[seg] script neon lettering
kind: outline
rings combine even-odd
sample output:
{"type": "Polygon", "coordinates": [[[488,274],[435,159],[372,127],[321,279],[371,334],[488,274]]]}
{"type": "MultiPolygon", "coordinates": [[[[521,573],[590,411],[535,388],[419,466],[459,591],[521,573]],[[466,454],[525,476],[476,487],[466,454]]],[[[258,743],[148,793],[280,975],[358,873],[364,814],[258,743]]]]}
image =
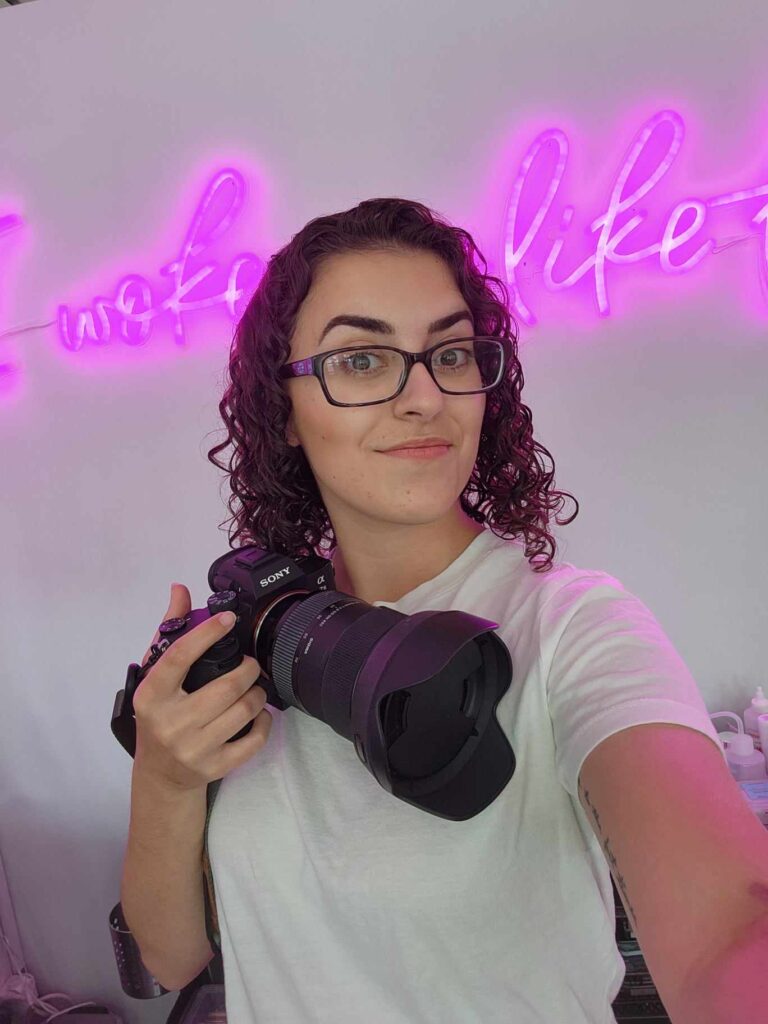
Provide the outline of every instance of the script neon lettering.
{"type": "MultiPolygon", "coordinates": [[[[21,217],[15,214],[7,214],[0,216],[0,238],[5,235],[21,227],[23,222],[21,217]]],[[[16,368],[13,364],[0,361],[0,384],[15,372],[16,368]]]]}
{"type": "MultiPolygon", "coordinates": [[[[639,128],[618,166],[604,210],[586,221],[587,255],[576,253],[577,266],[562,270],[576,245],[574,232],[575,204],[556,209],[569,159],[570,143],[562,129],[550,128],[537,134],[525,153],[513,181],[503,219],[503,269],[509,288],[512,311],[530,327],[538,321],[521,291],[521,265],[529,277],[534,266],[546,292],[562,293],[584,281],[594,292],[594,304],[600,317],[610,316],[609,267],[629,267],[644,260],[658,260],[658,268],[664,275],[677,276],[693,271],[703,260],[745,240],[758,240],[758,268],[765,298],[768,303],[768,182],[704,198],[692,195],[675,202],[663,217],[663,228],[651,229],[648,214],[636,206],[643,198],[650,197],[679,156],[685,136],[683,118],[674,110],[660,110],[639,128]],[[719,242],[711,234],[711,222],[718,210],[754,202],[758,207],[751,217],[739,217],[748,233],[719,242]],[[525,194],[540,196],[533,208],[522,201],[525,194]],[[559,216],[558,230],[553,231],[549,221],[559,216]],[[646,245],[638,242],[644,229],[646,245]]],[[[139,273],[128,273],[117,282],[111,295],[97,295],[82,309],[59,303],[55,318],[60,341],[69,352],[80,352],[87,343],[101,347],[115,340],[133,347],[146,344],[159,318],[168,313],[177,345],[186,345],[185,324],[187,315],[222,305],[234,321],[237,301],[250,295],[265,267],[261,259],[251,251],[237,254],[226,269],[213,260],[197,265],[210,246],[224,235],[242,210],[246,184],[242,173],[228,166],[213,175],[202,193],[177,255],[159,268],[165,288],[139,273]]],[[[13,214],[0,217],[0,238],[21,225],[21,219],[13,214]]],[[[0,381],[18,368],[0,361],[0,381]]]]}
{"type": "MultiPolygon", "coordinates": [[[[707,199],[691,198],[678,202],[670,213],[660,240],[635,251],[619,253],[616,249],[643,223],[644,217],[636,213],[618,228],[617,219],[650,192],[668,171],[682,146],[684,131],[683,119],[674,111],[664,110],[651,117],[638,133],[618,171],[605,212],[592,220],[589,227],[597,236],[594,251],[567,277],[557,281],[553,272],[566,240],[562,236],[554,240],[544,263],[543,278],[545,289],[555,292],[570,288],[589,272],[594,270],[594,288],[598,313],[603,317],[610,314],[606,274],[606,264],[632,264],[658,254],[660,270],[668,274],[680,274],[691,271],[708,255],[722,250],[713,238],[705,239],[694,253],[679,263],[672,263],[672,253],[687,243],[703,228],[709,208],[733,204],[768,195],[768,184],[707,199]],[[655,133],[666,125],[672,127],[672,138],[656,169],[627,196],[624,191],[630,175],[651,142],[655,133]],[[692,213],[692,223],[678,233],[681,220],[692,213]]],[[[522,297],[517,279],[517,268],[533,247],[560,187],[567,163],[569,149],[567,137],[558,129],[548,129],[536,137],[524,157],[512,187],[505,219],[504,266],[515,311],[526,324],[533,325],[538,321],[522,297]],[[514,245],[518,227],[520,198],[524,188],[531,184],[541,190],[540,154],[545,144],[552,142],[557,148],[557,161],[543,197],[519,245],[514,245]]],[[[768,230],[766,226],[760,270],[768,283],[768,230]]],[[[561,231],[568,231],[576,209],[568,205],[561,216],[561,231]]],[[[750,223],[768,225],[768,207],[766,203],[752,219],[750,223]]]]}
{"type": "Polygon", "coordinates": [[[80,351],[86,339],[98,345],[107,344],[113,337],[113,320],[117,321],[120,340],[129,345],[143,345],[149,340],[154,321],[168,311],[173,317],[174,340],[181,345],[187,343],[182,315],[224,304],[233,320],[236,314],[235,305],[246,290],[238,285],[244,268],[256,268],[261,273],[263,265],[258,256],[249,252],[240,253],[231,262],[224,291],[215,292],[209,279],[219,268],[219,263],[209,262],[194,273],[189,274],[189,264],[228,229],[241,209],[245,192],[244,178],[236,169],[222,169],[211,179],[198,205],[178,256],[160,268],[160,273],[170,279],[172,291],[165,299],[157,302],[150,282],[140,274],[129,274],[119,280],[114,298],[96,296],[89,307],[72,314],[67,305],[58,305],[57,322],[62,345],[72,351],[80,351]],[[221,201],[225,189],[229,189],[228,204],[222,213],[210,215],[215,201],[221,201]],[[196,289],[194,298],[188,294],[196,289]]]}

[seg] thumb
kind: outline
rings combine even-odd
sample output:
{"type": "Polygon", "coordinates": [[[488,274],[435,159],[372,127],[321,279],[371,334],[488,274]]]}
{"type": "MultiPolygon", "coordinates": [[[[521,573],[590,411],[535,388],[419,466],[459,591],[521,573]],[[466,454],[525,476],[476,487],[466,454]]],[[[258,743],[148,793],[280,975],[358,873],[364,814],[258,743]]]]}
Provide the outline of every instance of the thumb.
{"type": "Polygon", "coordinates": [[[191,598],[189,590],[185,585],[178,583],[171,583],[170,601],[163,620],[170,618],[183,617],[189,614],[191,610],[191,598]]]}
{"type": "MultiPolygon", "coordinates": [[[[189,614],[191,610],[191,596],[187,587],[179,583],[171,583],[170,598],[168,606],[160,622],[172,618],[181,618],[189,614]]],[[[156,644],[160,639],[159,628],[158,628],[149,647],[146,651],[141,663],[143,667],[150,658],[152,645],[156,644]]]]}

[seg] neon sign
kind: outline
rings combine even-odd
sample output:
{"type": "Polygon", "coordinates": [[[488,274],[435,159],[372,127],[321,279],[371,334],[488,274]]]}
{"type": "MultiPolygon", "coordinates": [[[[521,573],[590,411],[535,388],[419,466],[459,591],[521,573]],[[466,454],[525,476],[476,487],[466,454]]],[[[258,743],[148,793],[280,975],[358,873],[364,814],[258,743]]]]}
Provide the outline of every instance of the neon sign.
{"type": "MultiPolygon", "coordinates": [[[[509,287],[512,312],[529,327],[538,322],[521,290],[532,267],[539,267],[544,290],[560,294],[589,279],[599,317],[611,315],[608,287],[608,266],[631,267],[647,260],[668,277],[691,273],[709,257],[734,244],[733,239],[723,244],[701,234],[716,210],[763,199],[744,226],[747,232],[735,241],[759,241],[758,268],[763,295],[768,303],[768,183],[704,197],[689,196],[673,204],[658,236],[642,245],[639,236],[650,229],[648,214],[636,205],[659,188],[681,149],[686,128],[680,115],[672,110],[661,110],[641,125],[618,168],[605,209],[584,228],[592,234],[585,258],[569,272],[562,267],[580,246],[573,229],[575,206],[566,204],[559,213],[559,229],[553,234],[551,225],[558,215],[554,205],[567,168],[570,148],[566,133],[554,127],[538,133],[524,154],[509,192],[502,223],[501,272],[509,287]]],[[[184,319],[187,315],[222,305],[233,320],[238,317],[237,301],[249,298],[265,269],[262,260],[252,252],[239,252],[225,268],[210,260],[196,270],[192,265],[229,229],[242,210],[246,189],[244,175],[230,166],[215,173],[205,187],[177,255],[158,269],[168,282],[153,286],[145,275],[131,272],[118,279],[111,297],[96,295],[86,307],[75,310],[60,302],[54,320],[61,345],[69,353],[81,353],[89,343],[100,348],[115,340],[132,347],[145,345],[162,316],[170,315],[175,343],[186,344],[184,319]]],[[[13,214],[0,217],[0,239],[22,222],[13,214]]],[[[13,367],[0,362],[0,378],[13,367]]]]}
{"type": "MultiPolygon", "coordinates": [[[[0,238],[14,230],[22,226],[22,218],[15,214],[8,214],[0,217],[0,238]]],[[[14,370],[13,364],[7,363],[0,361],[0,381],[9,376],[14,370]]]]}
{"type": "MultiPolygon", "coordinates": [[[[658,255],[660,268],[666,274],[679,274],[693,270],[706,256],[718,251],[714,238],[706,239],[691,256],[677,264],[672,261],[672,253],[687,243],[703,227],[709,208],[721,207],[768,195],[768,184],[703,199],[691,198],[678,202],[669,215],[661,239],[635,251],[618,253],[617,248],[643,223],[644,217],[637,213],[617,229],[616,220],[652,190],[668,171],[681,147],[684,135],[683,119],[675,111],[663,110],[648,120],[638,133],[618,171],[606,210],[589,224],[591,232],[599,232],[594,251],[569,275],[560,280],[555,279],[555,267],[564,245],[562,236],[555,240],[543,265],[544,288],[553,292],[571,288],[588,272],[593,271],[597,310],[602,317],[610,314],[606,278],[606,263],[631,264],[658,255]],[[631,191],[627,190],[627,181],[644,156],[648,158],[654,147],[661,158],[656,168],[631,191]],[[660,142],[660,128],[672,128],[672,137],[665,150],[660,142]],[[692,211],[694,221],[677,235],[680,222],[692,211]]],[[[558,129],[550,129],[538,135],[525,155],[513,185],[506,217],[504,256],[506,279],[514,296],[513,309],[528,326],[537,322],[521,295],[515,271],[534,243],[560,186],[567,165],[569,146],[565,134],[558,129]],[[535,212],[519,246],[515,248],[515,237],[522,232],[518,225],[520,200],[524,187],[533,185],[540,190],[544,182],[547,192],[535,212]],[[548,183],[542,171],[540,156],[544,145],[553,142],[557,150],[557,163],[548,183]]],[[[768,205],[766,201],[751,219],[751,224],[764,227],[763,248],[758,266],[768,292],[768,205]]],[[[560,226],[564,231],[570,227],[574,212],[574,206],[566,206],[560,226]]]]}
{"type": "Polygon", "coordinates": [[[95,297],[92,304],[96,313],[89,309],[81,310],[72,317],[67,305],[59,305],[57,315],[59,336],[65,348],[76,352],[82,348],[85,339],[104,345],[112,336],[111,312],[117,321],[121,340],[130,345],[143,345],[149,338],[153,321],[168,311],[173,316],[174,338],[177,344],[186,344],[182,315],[225,303],[232,319],[236,316],[235,304],[246,290],[237,286],[241,272],[250,265],[261,270],[262,262],[254,253],[244,252],[234,257],[230,266],[225,290],[217,293],[200,287],[218,268],[218,263],[208,263],[188,278],[189,263],[227,230],[241,209],[245,192],[245,181],[238,171],[224,168],[210,181],[195,212],[178,256],[160,268],[160,273],[171,278],[172,291],[164,300],[158,302],[148,280],[139,274],[128,274],[118,283],[114,298],[95,297]],[[216,211],[216,203],[225,203],[222,211],[216,211]],[[195,298],[187,296],[195,288],[199,289],[195,298]]]}

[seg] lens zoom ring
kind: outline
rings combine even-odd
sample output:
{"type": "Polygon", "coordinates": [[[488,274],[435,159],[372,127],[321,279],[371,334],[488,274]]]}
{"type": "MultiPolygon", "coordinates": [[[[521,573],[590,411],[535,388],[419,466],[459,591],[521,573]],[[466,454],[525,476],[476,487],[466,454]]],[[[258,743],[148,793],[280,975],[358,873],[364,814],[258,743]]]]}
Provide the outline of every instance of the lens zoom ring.
{"type": "Polygon", "coordinates": [[[321,611],[339,598],[339,591],[321,591],[303,598],[291,608],[286,619],[278,629],[272,655],[272,680],[282,700],[289,706],[297,707],[306,711],[293,690],[292,678],[295,653],[308,626],[321,611]]]}

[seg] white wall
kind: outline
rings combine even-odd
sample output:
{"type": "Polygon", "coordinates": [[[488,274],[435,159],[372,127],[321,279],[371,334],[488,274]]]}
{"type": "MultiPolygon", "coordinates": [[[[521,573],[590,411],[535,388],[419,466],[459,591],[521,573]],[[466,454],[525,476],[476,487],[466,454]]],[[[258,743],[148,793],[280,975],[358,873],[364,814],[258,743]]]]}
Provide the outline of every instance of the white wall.
{"type": "MultiPolygon", "coordinates": [[[[20,368],[14,386],[0,402],[2,468],[0,642],[2,685],[0,842],[28,963],[42,992],[61,989],[121,1007],[128,1020],[165,1020],[173,997],[142,1004],[121,996],[106,919],[117,898],[128,822],[131,761],[109,732],[113,701],[130,661],[139,660],[166,608],[170,581],[187,583],[196,608],[205,601],[207,566],[227,548],[218,475],[206,460],[233,323],[220,310],[188,317],[188,348],[174,347],[167,321],[145,348],[71,354],[60,346],[53,321],[59,301],[82,305],[132,270],[160,282],[159,266],[175,254],[209,168],[236,161],[253,187],[227,252],[249,249],[266,258],[311,218],[384,194],[418,199],[470,230],[496,272],[505,198],[522,151],[518,125],[569,126],[582,185],[593,178],[604,201],[622,155],[644,118],[667,106],[680,110],[694,128],[670,175],[673,198],[756,185],[766,157],[764,63],[768,8],[733,0],[724,19],[721,5],[654,0],[633,4],[399,2],[382,4],[156,0],[45,0],[0,12],[0,214],[18,212],[26,225],[0,239],[0,333],[33,326],[0,339],[0,359],[20,368]]],[[[680,282],[659,273],[610,268],[612,317],[592,316],[594,331],[569,332],[566,304],[555,296],[538,310],[539,324],[522,330],[521,353],[537,438],[555,455],[557,485],[576,494],[582,507],[575,524],[555,530],[564,560],[613,573],[653,609],[696,677],[709,709],[742,710],[757,683],[765,682],[767,552],[761,537],[768,495],[765,452],[768,300],[761,319],[742,297],[755,291],[757,248],[738,244],[680,282]]],[[[576,179],[569,192],[584,223],[602,210],[584,204],[576,179]]]]}

